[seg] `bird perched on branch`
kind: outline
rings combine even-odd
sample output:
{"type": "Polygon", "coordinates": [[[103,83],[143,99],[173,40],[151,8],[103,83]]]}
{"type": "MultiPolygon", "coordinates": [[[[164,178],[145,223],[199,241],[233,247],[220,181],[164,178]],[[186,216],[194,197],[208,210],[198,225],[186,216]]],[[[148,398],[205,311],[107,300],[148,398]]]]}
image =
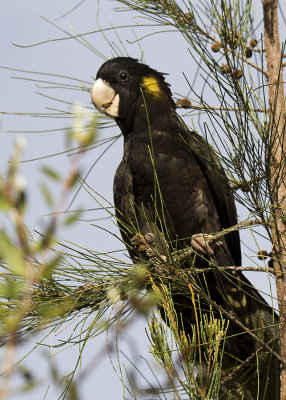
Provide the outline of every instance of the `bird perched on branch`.
{"type": "MultiPolygon", "coordinates": [[[[196,268],[213,266],[213,270],[197,276],[193,284],[199,299],[201,312],[208,312],[210,304],[216,315],[228,320],[229,324],[222,363],[223,376],[234,370],[233,376],[221,391],[221,399],[276,399],[279,395],[279,380],[278,361],[272,353],[265,348],[264,343],[277,351],[277,341],[273,325],[278,322],[270,307],[240,271],[222,272],[218,267],[241,265],[241,250],[238,230],[224,236],[217,242],[207,243],[205,235],[219,232],[237,224],[236,209],[227,178],[213,150],[203,138],[196,133],[188,130],[177,114],[169,85],[165,81],[164,75],[132,58],[118,57],[105,62],[99,69],[91,91],[92,102],[101,112],[115,119],[124,137],[124,154],[114,178],[114,201],[119,226],[124,242],[130,244],[136,232],[151,237],[152,247],[157,254],[166,255],[179,249],[194,247],[196,254],[192,259],[192,265],[196,268]],[[255,353],[258,349],[261,356],[258,367],[255,353]],[[259,389],[258,380],[263,380],[265,387],[259,389]]],[[[181,293],[171,292],[181,329],[191,334],[192,328],[196,323],[193,303],[181,293]]],[[[129,253],[135,262],[142,257],[138,248],[129,246],[129,253]]]]}

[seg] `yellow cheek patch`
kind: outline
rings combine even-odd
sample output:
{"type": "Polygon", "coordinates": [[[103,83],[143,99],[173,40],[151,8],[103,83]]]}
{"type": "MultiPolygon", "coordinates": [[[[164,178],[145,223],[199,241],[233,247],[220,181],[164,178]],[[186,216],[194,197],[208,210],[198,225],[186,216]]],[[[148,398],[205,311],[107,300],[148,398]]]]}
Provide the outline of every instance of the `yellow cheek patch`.
{"type": "Polygon", "coordinates": [[[160,86],[156,77],[152,76],[147,76],[149,77],[143,77],[142,81],[141,82],[141,87],[148,93],[158,97],[161,96],[162,96],[162,92],[160,86]]]}

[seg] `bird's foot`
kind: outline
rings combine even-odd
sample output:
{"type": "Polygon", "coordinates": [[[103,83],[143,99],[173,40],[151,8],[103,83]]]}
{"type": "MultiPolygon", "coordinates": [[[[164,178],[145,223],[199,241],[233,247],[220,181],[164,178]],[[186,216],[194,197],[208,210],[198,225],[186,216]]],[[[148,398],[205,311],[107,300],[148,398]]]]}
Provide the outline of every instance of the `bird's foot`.
{"type": "Polygon", "coordinates": [[[192,236],[191,241],[191,246],[198,252],[204,255],[206,255],[210,257],[213,257],[214,256],[214,252],[210,245],[208,244],[207,240],[209,240],[211,235],[201,234],[196,234],[192,236]]]}

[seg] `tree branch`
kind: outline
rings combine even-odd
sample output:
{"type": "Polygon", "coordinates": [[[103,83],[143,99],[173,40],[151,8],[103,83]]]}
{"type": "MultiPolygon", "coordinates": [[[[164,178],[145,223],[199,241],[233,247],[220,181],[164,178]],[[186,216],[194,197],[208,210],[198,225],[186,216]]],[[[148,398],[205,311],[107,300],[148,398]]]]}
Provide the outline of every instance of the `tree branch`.
{"type": "Polygon", "coordinates": [[[278,8],[278,0],[263,0],[264,30],[265,49],[268,75],[269,107],[269,116],[271,129],[270,160],[269,158],[271,174],[270,183],[270,195],[272,207],[271,212],[271,216],[273,223],[272,229],[273,241],[273,260],[277,281],[277,292],[280,315],[280,343],[282,364],[280,377],[281,383],[281,400],[285,400],[286,396],[286,368],[285,364],[286,358],[286,278],[285,274],[286,270],[286,255],[284,250],[286,247],[286,241],[285,234],[286,230],[285,221],[286,199],[286,170],[284,161],[286,149],[285,122],[286,113],[285,110],[285,99],[283,81],[283,66],[282,62],[283,56],[279,35],[278,8]]]}

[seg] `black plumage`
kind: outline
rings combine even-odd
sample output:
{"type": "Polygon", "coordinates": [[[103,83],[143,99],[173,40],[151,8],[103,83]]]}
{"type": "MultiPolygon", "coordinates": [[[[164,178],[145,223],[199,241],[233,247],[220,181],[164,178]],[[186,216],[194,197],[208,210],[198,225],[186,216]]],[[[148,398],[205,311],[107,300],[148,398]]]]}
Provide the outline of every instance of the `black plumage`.
{"type": "MultiPolygon", "coordinates": [[[[152,233],[155,238],[154,245],[160,254],[175,250],[183,249],[192,244],[193,235],[219,232],[237,223],[236,209],[227,178],[212,149],[204,139],[196,133],[188,130],[177,115],[169,86],[166,82],[163,74],[129,57],[118,57],[103,64],[99,70],[92,91],[92,99],[95,105],[106,114],[114,118],[120,128],[124,138],[124,154],[114,179],[114,200],[117,218],[123,239],[128,244],[138,230],[142,235],[152,233]]],[[[243,274],[235,271],[226,273],[219,272],[215,267],[213,271],[205,274],[203,279],[198,275],[196,283],[212,300],[229,312],[247,328],[255,331],[261,340],[268,342],[275,337],[275,330],[270,326],[278,321],[271,309],[243,274]]],[[[241,252],[238,230],[220,238],[220,242],[207,247],[195,259],[195,267],[207,267],[209,259],[214,259],[218,266],[241,266],[241,252]]],[[[226,340],[223,368],[226,371],[238,365],[262,346],[238,324],[230,319],[229,323],[228,336],[237,335],[226,340]]],[[[174,293],[173,298],[176,310],[186,332],[191,332],[191,324],[195,324],[193,305],[179,294],[174,293]]],[[[233,377],[238,383],[238,388],[233,398],[242,390],[245,399],[257,398],[257,387],[252,378],[245,377],[241,371],[233,377]]],[[[260,376],[267,375],[268,367],[278,366],[276,359],[268,355],[269,359],[260,372],[260,376]]],[[[266,392],[266,397],[278,390],[276,379],[272,378],[266,392]]],[[[134,261],[143,256],[133,247],[128,249],[134,261]]],[[[206,311],[210,306],[202,299],[206,311]]],[[[277,341],[273,340],[272,344],[277,350],[277,341]]],[[[256,365],[253,369],[255,375],[256,365]]],[[[265,398],[259,395],[259,399],[265,398]]]]}

